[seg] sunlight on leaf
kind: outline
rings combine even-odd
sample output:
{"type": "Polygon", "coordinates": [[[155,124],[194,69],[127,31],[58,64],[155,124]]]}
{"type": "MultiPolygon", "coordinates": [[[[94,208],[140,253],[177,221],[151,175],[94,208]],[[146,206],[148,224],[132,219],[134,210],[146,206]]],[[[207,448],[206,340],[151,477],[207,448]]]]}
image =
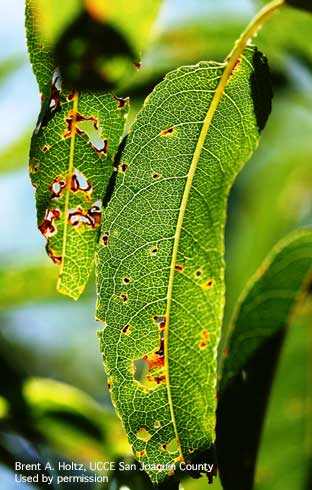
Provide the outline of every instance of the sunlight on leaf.
{"type": "MultiPolygon", "coordinates": [[[[222,76],[226,65],[206,62],[172,71],[147,99],[131,130],[119,163],[116,190],[105,212],[97,261],[98,291],[97,318],[104,322],[104,329],[99,335],[113,401],[123,421],[136,457],[144,463],[171,464],[184,459],[209,458],[206,451],[214,443],[215,411],[216,348],[219,340],[224,299],[223,260],[223,231],[227,198],[232,182],[257,145],[260,130],[265,124],[270,108],[271,98],[268,70],[264,57],[254,48],[248,46],[226,79],[222,76]],[[135,379],[135,362],[140,359],[147,363],[148,373],[140,382],[135,379]],[[175,440],[175,452],[168,452],[168,446],[175,440]],[[139,437],[143,430],[147,437],[139,437]]],[[[151,470],[149,474],[155,483],[168,476],[168,471],[159,472],[151,470]]]]}

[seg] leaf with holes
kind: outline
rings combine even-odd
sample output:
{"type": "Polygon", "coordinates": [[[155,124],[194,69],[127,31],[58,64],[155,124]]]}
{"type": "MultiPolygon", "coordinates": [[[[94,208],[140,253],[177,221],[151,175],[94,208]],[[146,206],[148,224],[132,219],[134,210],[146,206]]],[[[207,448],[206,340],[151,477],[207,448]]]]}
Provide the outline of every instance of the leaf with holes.
{"type": "Polygon", "coordinates": [[[99,335],[113,401],[126,429],[136,457],[145,465],[153,482],[161,481],[175,471],[173,465],[183,461],[204,461],[215,440],[216,380],[216,354],[220,333],[224,300],[224,275],[223,234],[228,193],[236,175],[257,146],[260,131],[264,126],[271,107],[271,87],[266,59],[253,47],[247,47],[243,52],[235,50],[226,63],[205,62],[180,68],[168,74],[147,99],[131,130],[119,162],[116,189],[103,216],[102,233],[97,256],[97,318],[105,324],[99,335]]]}
{"type": "Polygon", "coordinates": [[[222,374],[217,415],[217,452],[220,474],[224,490],[236,488],[252,489],[256,459],[265,411],[274,373],[285,334],[298,300],[302,299],[311,280],[312,266],[312,229],[307,229],[292,234],[276,246],[255,275],[238,303],[231,328],[231,335],[226,349],[222,374]]]}
{"type": "Polygon", "coordinates": [[[113,163],[123,131],[128,107],[128,99],[118,98],[106,93],[77,92],[71,91],[64,87],[52,56],[40,38],[35,11],[31,9],[32,2],[28,2],[26,22],[28,35],[28,43],[34,71],[42,94],[42,108],[32,140],[30,154],[30,172],[32,183],[36,190],[38,228],[47,239],[47,251],[52,260],[60,266],[58,290],[77,299],[83,290],[92,268],[100,227],[102,202],[113,171],[113,163]]]}

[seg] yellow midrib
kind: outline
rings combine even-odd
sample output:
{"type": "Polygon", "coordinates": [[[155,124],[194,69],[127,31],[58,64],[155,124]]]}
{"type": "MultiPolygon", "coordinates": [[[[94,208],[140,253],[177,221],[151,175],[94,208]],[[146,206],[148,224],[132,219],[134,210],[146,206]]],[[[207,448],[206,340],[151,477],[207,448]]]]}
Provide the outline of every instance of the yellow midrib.
{"type": "Polygon", "coordinates": [[[273,13],[276,10],[285,4],[285,0],[274,0],[260,11],[247,27],[237,42],[227,58],[225,68],[219,82],[204,120],[202,128],[196,146],[190,167],[180,208],[174,241],[172,256],[167,294],[166,319],[166,324],[164,338],[164,363],[169,406],[180,457],[184,458],[182,452],[181,445],[176,423],[170,385],[168,355],[168,341],[170,318],[170,313],[176,261],[184,217],[189,196],[197,166],[212,120],[233,70],[243,51],[246,47],[250,39],[257,33],[264,23],[273,13]]]}
{"type": "MultiPolygon", "coordinates": [[[[68,175],[65,193],[64,214],[64,225],[63,234],[62,251],[61,255],[62,259],[57,283],[57,289],[62,292],[64,287],[62,281],[63,273],[65,265],[66,255],[67,238],[68,224],[68,215],[70,194],[71,184],[71,180],[73,172],[74,164],[75,147],[76,125],[76,121],[78,109],[79,96],[76,91],[73,97],[72,118],[70,141],[70,147],[68,167],[68,175]]],[[[75,298],[76,297],[67,287],[65,292],[75,298]]]]}

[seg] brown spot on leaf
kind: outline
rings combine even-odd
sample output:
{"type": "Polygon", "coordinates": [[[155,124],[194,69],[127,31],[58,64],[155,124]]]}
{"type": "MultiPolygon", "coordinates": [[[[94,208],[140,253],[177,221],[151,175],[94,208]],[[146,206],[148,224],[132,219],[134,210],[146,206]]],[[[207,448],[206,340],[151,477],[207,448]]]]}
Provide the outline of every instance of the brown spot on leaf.
{"type": "Polygon", "coordinates": [[[169,128],[161,131],[160,135],[163,136],[169,136],[173,135],[176,131],[176,129],[172,127],[169,128]]]}
{"type": "Polygon", "coordinates": [[[114,96],[114,98],[117,102],[117,108],[119,109],[123,109],[128,103],[129,105],[130,100],[127,96],[127,98],[125,98],[114,96]]]}
{"type": "Polygon", "coordinates": [[[109,236],[109,232],[107,232],[109,231],[105,232],[102,238],[103,244],[106,248],[108,246],[109,236]]]}
{"type": "Polygon", "coordinates": [[[167,450],[167,445],[168,444],[164,443],[160,445],[161,449],[165,451],[167,450]]]}
{"type": "Polygon", "coordinates": [[[71,178],[71,190],[74,192],[81,191],[89,194],[86,195],[87,200],[90,200],[91,198],[90,196],[93,191],[92,185],[90,183],[82,173],[75,169],[71,178]]]}
{"type": "Polygon", "coordinates": [[[136,454],[136,457],[139,461],[142,458],[146,455],[146,451],[144,450],[140,450],[142,451],[138,451],[134,454],[136,454]]]}
{"type": "Polygon", "coordinates": [[[200,349],[202,349],[202,350],[206,348],[208,345],[208,343],[207,342],[203,340],[204,341],[201,341],[199,345],[200,349]]]}
{"type": "Polygon", "coordinates": [[[123,277],[122,281],[124,285],[125,284],[129,284],[130,280],[130,278],[128,277],[123,277]]]}
{"type": "Polygon", "coordinates": [[[202,334],[203,338],[207,340],[207,342],[210,338],[210,335],[208,331],[205,329],[203,329],[202,334]]]}
{"type": "Polygon", "coordinates": [[[50,210],[48,208],[45,213],[44,219],[41,225],[38,226],[38,228],[44,236],[48,239],[52,236],[57,233],[57,229],[55,225],[54,226],[54,221],[58,219],[59,218],[61,213],[59,209],[55,208],[50,210]]]}
{"type": "Polygon", "coordinates": [[[52,199],[56,199],[61,197],[62,191],[66,186],[66,182],[63,178],[59,177],[56,177],[52,182],[49,187],[49,189],[52,194],[52,199]]]}
{"type": "Polygon", "coordinates": [[[130,333],[130,324],[125,325],[122,329],[122,331],[125,335],[129,335],[130,333]]]}
{"type": "Polygon", "coordinates": [[[121,163],[118,167],[118,171],[122,173],[125,173],[126,172],[128,168],[128,164],[126,163],[121,163]]]}
{"type": "Polygon", "coordinates": [[[213,279],[209,279],[209,280],[202,284],[202,288],[204,289],[208,289],[212,287],[214,285],[214,281],[213,279]]]}
{"type": "Polygon", "coordinates": [[[101,214],[99,205],[96,203],[89,209],[84,214],[82,207],[78,206],[77,208],[68,212],[68,220],[71,225],[75,227],[79,226],[81,224],[85,224],[93,229],[101,224],[101,214]]]}
{"type": "Polygon", "coordinates": [[[56,255],[54,250],[47,248],[47,252],[49,256],[56,265],[60,265],[62,262],[62,256],[58,256],[56,255]]]}
{"type": "Polygon", "coordinates": [[[166,324],[166,316],[164,315],[159,315],[161,316],[155,315],[154,314],[153,319],[158,325],[161,330],[163,330],[165,328],[166,324]]]}
{"type": "Polygon", "coordinates": [[[175,265],[175,270],[178,272],[182,272],[184,271],[184,267],[182,265],[178,264],[175,265]]]}
{"type": "Polygon", "coordinates": [[[103,145],[104,146],[100,147],[95,146],[90,140],[89,143],[90,147],[94,149],[95,152],[99,154],[104,154],[106,157],[108,154],[108,140],[106,139],[103,140],[103,145]]]}
{"type": "Polygon", "coordinates": [[[202,271],[203,270],[199,269],[195,271],[195,277],[198,278],[202,276],[202,271]]]}
{"type": "Polygon", "coordinates": [[[123,293],[120,295],[120,296],[123,302],[126,303],[128,302],[128,298],[127,294],[123,293]]]}
{"type": "Polygon", "coordinates": [[[150,249],[150,255],[155,256],[157,254],[158,250],[156,247],[154,247],[150,249]]]}
{"type": "Polygon", "coordinates": [[[166,377],[165,375],[155,376],[149,375],[148,374],[147,379],[152,382],[157,382],[155,383],[160,384],[166,382],[166,377]]]}
{"type": "Polygon", "coordinates": [[[42,152],[45,153],[50,149],[50,145],[44,145],[41,149],[42,152]]]}
{"type": "Polygon", "coordinates": [[[135,62],[134,64],[135,68],[139,71],[141,68],[142,63],[140,62],[135,62]]]}

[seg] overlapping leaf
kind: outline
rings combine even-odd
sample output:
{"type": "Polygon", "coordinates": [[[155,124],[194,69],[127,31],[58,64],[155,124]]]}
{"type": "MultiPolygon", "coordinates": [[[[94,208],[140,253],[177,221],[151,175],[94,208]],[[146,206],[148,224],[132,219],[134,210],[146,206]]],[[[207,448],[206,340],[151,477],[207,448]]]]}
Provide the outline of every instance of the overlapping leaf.
{"type": "Polygon", "coordinates": [[[249,490],[253,488],[254,469],[264,415],[275,369],[283,339],[293,311],[307,282],[311,278],[312,268],[312,231],[309,229],[294,233],[277,245],[273,251],[260,268],[240,300],[233,320],[231,336],[226,351],[220,387],[220,396],[217,415],[217,446],[220,475],[225,490],[242,489],[249,490]]]}
{"type": "Polygon", "coordinates": [[[33,2],[29,0],[27,13],[28,43],[34,70],[43,98],[41,113],[32,140],[30,155],[30,169],[31,179],[36,191],[38,226],[40,230],[47,239],[47,251],[52,260],[60,266],[58,290],[77,299],[84,288],[92,267],[99,230],[102,202],[113,169],[112,164],[122,136],[128,104],[126,99],[117,99],[112,94],[103,93],[75,92],[63,87],[53,56],[39,35],[36,13],[32,6],[33,2]]]}
{"type": "Polygon", "coordinates": [[[147,469],[154,483],[163,480],[175,470],[167,466],[186,460],[206,460],[206,452],[214,442],[216,398],[216,350],[220,334],[224,297],[223,233],[228,192],[235,177],[256,146],[270,109],[271,97],[268,69],[265,60],[255,48],[247,47],[225,79],[226,64],[203,62],[195,66],[183,67],[167,75],[149,97],[132,128],[119,164],[116,190],[105,212],[97,260],[98,305],[97,316],[105,325],[99,335],[113,401],[123,421],[136,457],[144,464],[163,465],[161,469],[152,466],[147,469]],[[140,363],[146,365],[147,373],[139,380],[136,370],[140,363]]]}

